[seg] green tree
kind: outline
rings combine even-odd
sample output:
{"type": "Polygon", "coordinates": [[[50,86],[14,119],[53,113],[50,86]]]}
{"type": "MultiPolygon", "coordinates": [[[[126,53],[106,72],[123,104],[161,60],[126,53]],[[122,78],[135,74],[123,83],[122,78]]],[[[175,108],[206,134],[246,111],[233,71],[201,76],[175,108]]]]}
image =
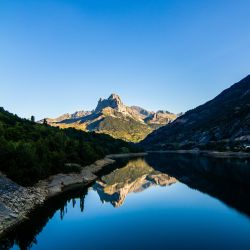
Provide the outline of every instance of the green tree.
{"type": "Polygon", "coordinates": [[[35,118],[32,114],[31,118],[31,122],[35,122],[35,118]]]}
{"type": "Polygon", "coordinates": [[[38,124],[29,120],[23,119],[6,111],[0,107],[0,170],[12,179],[22,185],[31,185],[42,179],[46,178],[50,175],[60,173],[76,172],[80,170],[79,166],[83,166],[92,163],[96,160],[105,157],[103,155],[129,151],[133,152],[136,150],[134,146],[121,140],[116,140],[109,136],[103,134],[89,133],[73,129],[61,129],[53,127],[47,125],[46,119],[44,119],[44,124],[38,124]],[[68,163],[75,163],[74,167],[69,167],[68,163]]]}

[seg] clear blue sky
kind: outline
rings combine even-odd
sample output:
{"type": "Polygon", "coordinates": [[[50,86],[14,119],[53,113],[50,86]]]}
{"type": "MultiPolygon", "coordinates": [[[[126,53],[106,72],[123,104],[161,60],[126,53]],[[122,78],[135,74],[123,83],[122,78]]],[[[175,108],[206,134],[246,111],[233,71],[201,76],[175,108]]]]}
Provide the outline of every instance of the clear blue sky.
{"type": "Polygon", "coordinates": [[[113,92],[119,94],[127,105],[139,105],[151,110],[166,109],[173,112],[186,111],[212,98],[221,91],[250,73],[250,0],[195,0],[98,0],[0,0],[0,106],[23,117],[34,115],[38,118],[47,117],[54,117],[66,112],[72,112],[76,110],[89,110],[94,108],[99,97],[106,97],[113,92]]]}

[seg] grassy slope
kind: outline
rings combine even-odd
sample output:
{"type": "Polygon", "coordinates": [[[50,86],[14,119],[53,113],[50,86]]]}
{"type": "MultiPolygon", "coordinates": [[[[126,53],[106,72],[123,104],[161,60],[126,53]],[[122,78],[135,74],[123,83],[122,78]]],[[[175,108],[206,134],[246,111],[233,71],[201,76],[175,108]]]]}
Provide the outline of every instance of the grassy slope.
{"type": "Polygon", "coordinates": [[[112,137],[122,139],[126,141],[137,142],[145,138],[152,130],[146,125],[136,121],[130,118],[125,119],[121,119],[113,117],[106,117],[102,120],[101,120],[96,129],[99,132],[111,135],[112,137]]]}

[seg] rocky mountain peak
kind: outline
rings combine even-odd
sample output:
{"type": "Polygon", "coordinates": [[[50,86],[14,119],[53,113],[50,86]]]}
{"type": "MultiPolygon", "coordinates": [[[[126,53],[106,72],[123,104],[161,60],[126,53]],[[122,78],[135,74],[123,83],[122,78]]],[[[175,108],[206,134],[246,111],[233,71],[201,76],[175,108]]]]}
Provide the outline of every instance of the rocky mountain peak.
{"type": "Polygon", "coordinates": [[[97,106],[95,110],[95,112],[100,112],[104,109],[108,107],[109,107],[116,110],[120,112],[124,112],[126,110],[126,106],[123,103],[119,95],[113,93],[107,98],[109,99],[104,99],[100,98],[98,102],[97,106]]]}
{"type": "MultiPolygon", "coordinates": [[[[149,111],[138,106],[126,106],[122,101],[119,95],[112,93],[107,99],[100,98],[95,109],[91,111],[77,111],[72,114],[66,114],[58,118],[50,119],[46,119],[49,125],[64,128],[72,127],[78,129],[86,131],[95,131],[99,133],[105,133],[117,138],[129,141],[137,142],[145,138],[149,133],[158,128],[173,121],[177,115],[166,112],[157,112],[149,111]]],[[[42,119],[39,123],[43,123],[42,119]]]]}
{"type": "Polygon", "coordinates": [[[153,114],[155,112],[149,111],[147,110],[138,106],[131,106],[130,108],[136,113],[139,115],[143,116],[144,119],[146,117],[153,114]]]}
{"type": "Polygon", "coordinates": [[[115,100],[119,102],[120,101],[121,103],[121,99],[120,96],[114,93],[112,93],[109,97],[108,99],[111,100],[115,100]]]}

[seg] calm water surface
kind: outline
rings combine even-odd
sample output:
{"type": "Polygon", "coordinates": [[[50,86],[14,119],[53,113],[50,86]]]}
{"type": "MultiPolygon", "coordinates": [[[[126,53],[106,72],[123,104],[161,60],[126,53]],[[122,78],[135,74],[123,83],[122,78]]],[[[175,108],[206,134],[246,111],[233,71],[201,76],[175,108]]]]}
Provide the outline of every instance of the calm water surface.
{"type": "Polygon", "coordinates": [[[217,159],[187,155],[163,154],[153,154],[143,158],[137,158],[122,160],[102,173],[98,181],[92,186],[66,194],[50,201],[44,206],[31,215],[31,219],[21,225],[3,239],[1,243],[2,248],[21,249],[29,248],[34,249],[250,249],[250,197],[249,193],[250,175],[249,160],[217,159]]]}

